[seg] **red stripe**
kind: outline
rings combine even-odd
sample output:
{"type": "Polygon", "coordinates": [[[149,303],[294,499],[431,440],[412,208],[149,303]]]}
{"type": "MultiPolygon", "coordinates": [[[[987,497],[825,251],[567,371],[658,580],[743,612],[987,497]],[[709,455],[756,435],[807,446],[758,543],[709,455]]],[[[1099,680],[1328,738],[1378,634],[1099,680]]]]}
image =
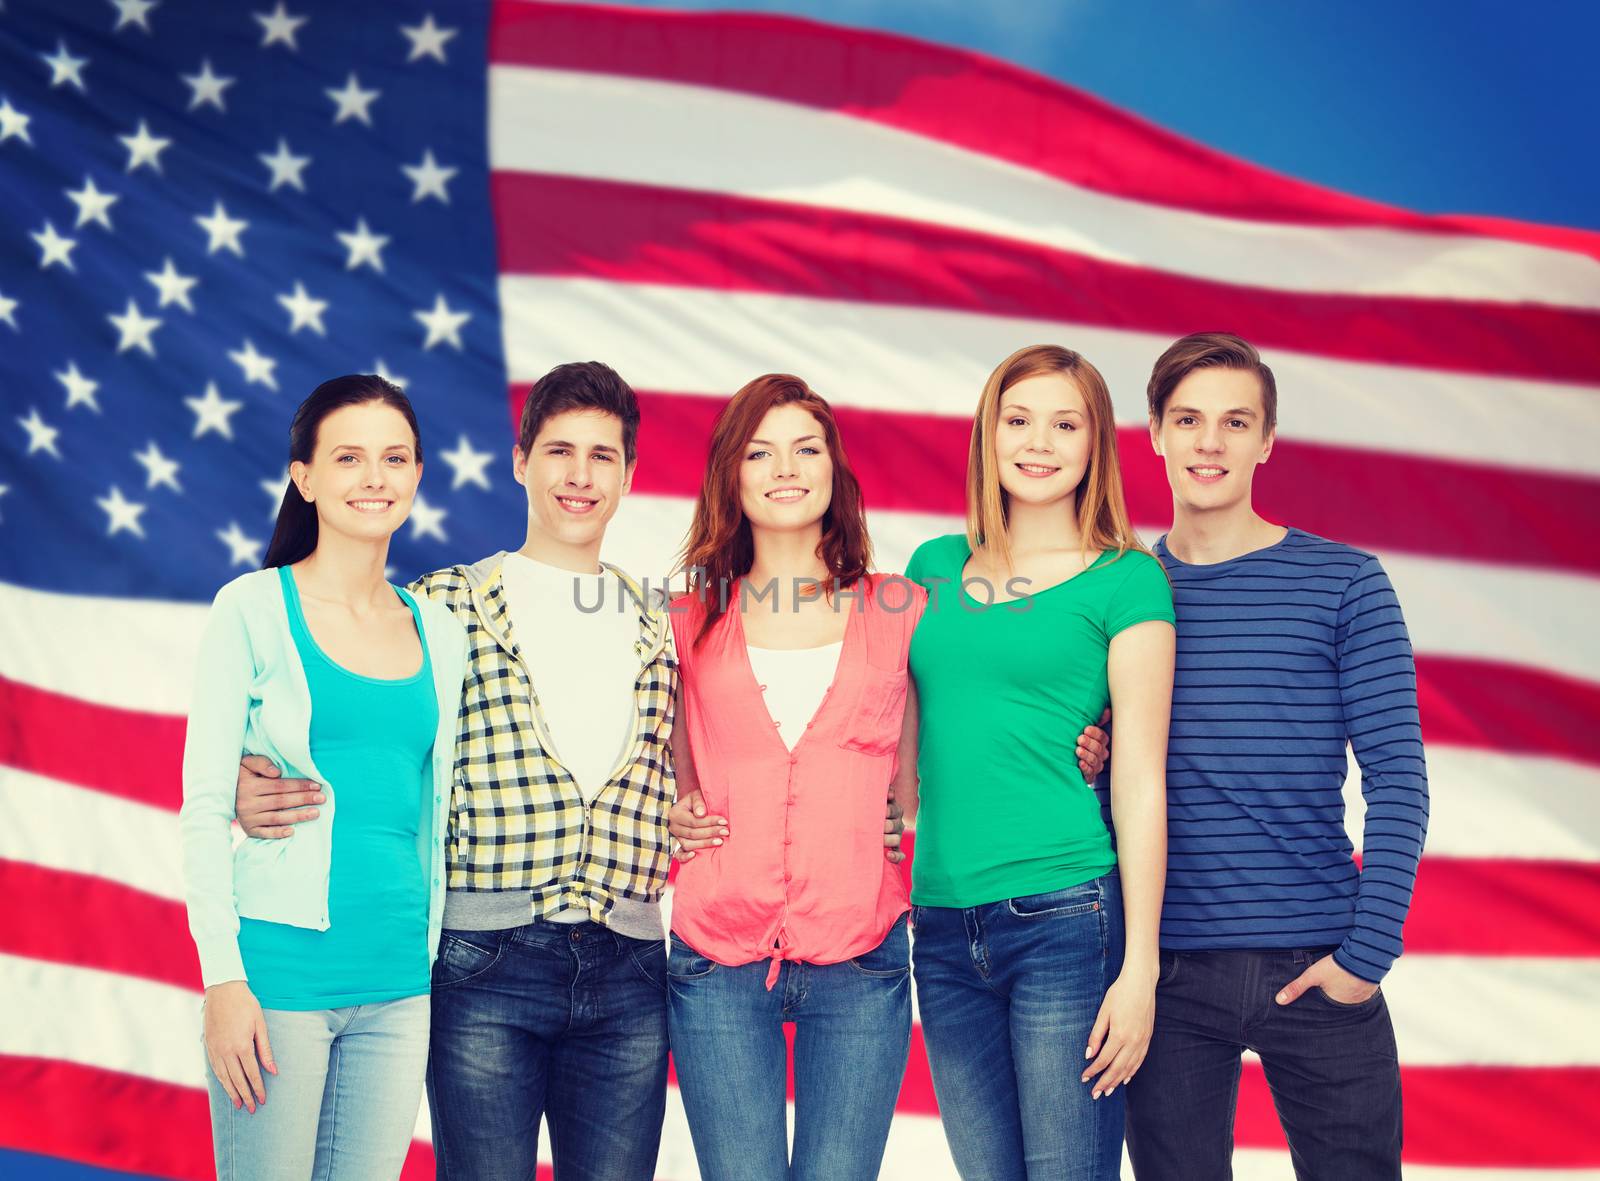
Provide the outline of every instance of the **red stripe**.
{"type": "Polygon", "coordinates": [[[1417,655],[1419,702],[1424,736],[1427,741],[1485,749],[1551,756],[1600,765],[1600,685],[1540,670],[1489,661],[1434,655],[1417,655]]]}
{"type": "Polygon", "coordinates": [[[542,174],[499,172],[492,176],[502,272],[569,276],[900,305],[1054,320],[1177,337],[1204,325],[1225,325],[1259,345],[1357,361],[1587,383],[1600,382],[1600,313],[1500,303],[1265,290],[1111,262],[984,233],[894,218],[707,192],[542,174]]]}
{"type": "MultiPolygon", "coordinates": [[[[1407,953],[1535,957],[1600,957],[1600,864],[1424,856],[1405,933],[1407,953]]],[[[0,859],[0,897],[6,898],[9,918],[0,929],[0,953],[104,971],[199,991],[201,981],[182,903],[153,897],[109,879],[0,859]]],[[[909,882],[915,832],[904,835],[908,858],[901,867],[909,882]]],[[[908,1094],[931,1094],[926,1086],[908,1080],[908,1094]]]]}
{"type": "MultiPolygon", "coordinates": [[[[211,1181],[212,1166],[207,1099],[203,1092],[53,1060],[0,1056],[0,1146],[95,1166],[185,1181],[211,1181]]],[[[1484,1067],[1402,1068],[1406,1110],[1406,1159],[1409,1163],[1493,1168],[1524,1167],[1575,1168],[1600,1166],[1600,1140],[1590,1116],[1600,1103],[1600,1070],[1589,1068],[1484,1067]]],[[[1235,1142],[1245,1147],[1282,1148],[1282,1137],[1258,1064],[1245,1064],[1235,1142]]],[[[431,1147],[416,1141],[402,1177],[417,1181],[434,1174],[431,1147]]],[[[548,1181],[548,1170],[539,1169],[540,1181],[548,1181]]]]}
{"type": "MultiPolygon", "coordinates": [[[[1478,562],[1552,568],[1600,574],[1600,548],[1587,543],[1600,529],[1600,481],[1503,469],[1409,455],[1397,455],[1283,439],[1255,479],[1255,500],[1265,516],[1382,552],[1401,552],[1478,562]],[[1429,511],[1396,511],[1396,505],[1414,505],[1425,495],[1429,511]],[[1329,472],[1339,472],[1339,495],[1327,495],[1329,472]]],[[[838,407],[841,432],[870,508],[964,516],[964,484],[970,420],[932,415],[838,407]]],[[[700,490],[712,427],[724,401],[720,397],[642,392],[639,464],[634,491],[693,498],[700,490]]],[[[1119,443],[1127,500],[1134,520],[1143,525],[1171,521],[1171,495],[1163,468],[1141,427],[1119,428],[1119,443]]],[[[519,408],[526,386],[511,390],[512,405],[519,408]]]]}
{"type": "Polygon", "coordinates": [[[1469,233],[1533,243],[1600,257],[1600,233],[1476,217],[1424,216],[1284,177],[1190,141],[1059,82],[980,54],[896,35],[785,17],[740,13],[679,13],[502,0],[493,7],[489,56],[494,63],[598,73],[711,87],[845,114],[989,155],[1087,188],[1135,200],[1235,217],[1287,223],[1383,227],[1435,233],[1469,233]]]}
{"type": "MultiPolygon", "coordinates": [[[[1600,1166],[1600,1134],[1592,1114],[1600,1108],[1600,1067],[1515,1067],[1496,1065],[1448,1067],[1401,1067],[1404,1114],[1404,1159],[1408,1164],[1484,1168],[1587,1168],[1600,1166]]],[[[1284,1149],[1285,1142],[1259,1062],[1244,1064],[1234,1142],[1243,1147],[1284,1149]]]]}
{"type": "Polygon", "coordinates": [[[6,900],[7,919],[0,927],[0,952],[142,978],[198,991],[202,987],[197,955],[188,931],[185,908],[181,903],[159,898],[105,878],[0,859],[0,897],[6,900]]]}
{"type": "MultiPolygon", "coordinates": [[[[181,1181],[212,1181],[214,1175],[208,1099],[204,1091],[56,1060],[0,1055],[0,1147],[112,1170],[181,1181]]],[[[400,1181],[432,1181],[436,1171],[433,1149],[426,1141],[413,1141],[400,1181]]],[[[552,1181],[548,1166],[539,1166],[536,1181],[552,1181]]]]}
{"type": "Polygon", "coordinates": [[[181,765],[185,723],[182,717],[133,711],[97,705],[0,677],[0,765],[17,768],[51,779],[85,786],[136,801],[176,809],[181,801],[181,765]]]}
{"type": "Polygon", "coordinates": [[[1422,857],[1410,911],[1403,931],[1406,954],[1544,957],[1600,957],[1600,865],[1575,862],[1422,857]]]}

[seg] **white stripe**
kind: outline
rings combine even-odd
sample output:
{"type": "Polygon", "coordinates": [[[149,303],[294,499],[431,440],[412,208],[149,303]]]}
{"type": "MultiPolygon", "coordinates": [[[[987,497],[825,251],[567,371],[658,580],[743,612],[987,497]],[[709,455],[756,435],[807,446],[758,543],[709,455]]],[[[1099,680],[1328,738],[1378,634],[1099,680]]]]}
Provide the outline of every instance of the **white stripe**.
{"type": "MultiPolygon", "coordinates": [[[[1412,955],[1402,958],[1383,986],[1396,1029],[1402,1063],[1409,1067],[1490,1064],[1506,1066],[1589,1067],[1600,1065],[1600,1026],[1588,1019],[1600,1002],[1600,964],[1592,960],[1552,960],[1412,955]]],[[[0,1023],[0,1054],[54,1058],[184,1086],[204,1086],[204,1063],[200,1043],[199,992],[100,970],[0,954],[0,995],[6,998],[6,1020],[0,1023]]]]}
{"type": "Polygon", "coordinates": [[[739,195],[934,223],[1027,241],[1108,260],[1222,281],[1292,291],[1411,296],[1600,307],[1600,262],[1576,253],[1488,238],[1384,229],[1310,226],[1232,219],[1104,195],[1010,163],[871,121],[720,89],[600,74],[499,65],[490,69],[490,158],[493,169],[579,176],[739,195]]]}
{"type": "MultiPolygon", "coordinates": [[[[1395,554],[1380,555],[1399,596],[1415,652],[1495,661],[1559,672],[1592,682],[1600,677],[1600,630],[1592,626],[1593,605],[1600,582],[1586,577],[1519,567],[1492,567],[1395,554]]],[[[664,577],[691,520],[692,502],[679,497],[630,497],[610,524],[606,541],[606,557],[639,576],[664,577]]],[[[878,568],[901,571],[917,546],[933,536],[965,530],[963,522],[954,517],[882,511],[869,514],[878,568]]],[[[1141,524],[1144,536],[1153,538],[1161,529],[1141,524]]]]}
{"type": "MultiPolygon", "coordinates": [[[[1404,1166],[1405,1181],[1600,1181],[1600,1169],[1523,1169],[1498,1167],[1482,1168],[1420,1165],[1407,1161],[1404,1166]]],[[[1233,1159],[1233,1181],[1294,1181],[1295,1174],[1287,1152],[1262,1149],[1236,1149],[1233,1159]]],[[[1133,1181],[1131,1166],[1125,1160],[1122,1178],[1133,1181]]]]}
{"type": "Polygon", "coordinates": [[[201,997],[198,991],[103,971],[0,954],[0,996],[5,998],[5,1019],[0,1021],[0,1054],[29,1057],[52,1058],[181,1086],[204,1087],[207,1071],[201,1037],[201,997]]]}
{"type": "Polygon", "coordinates": [[[179,714],[187,712],[198,645],[207,607],[154,600],[71,595],[35,590],[0,582],[0,676],[97,704],[158,713],[179,714]]]}
{"type": "MultiPolygon", "coordinates": [[[[170,714],[185,713],[205,607],[39,592],[0,583],[0,614],[7,637],[0,645],[0,676],[98,704],[170,714]]],[[[1486,660],[1556,672],[1590,682],[1600,679],[1600,630],[1591,626],[1596,580],[1579,575],[1524,567],[1502,567],[1388,553],[1380,555],[1400,598],[1416,652],[1486,660]]],[[[690,521],[692,505],[687,498],[630,496],[608,529],[606,557],[641,577],[664,578],[690,521]]],[[[960,519],[943,515],[881,511],[870,514],[878,568],[900,571],[921,541],[964,528],[960,519]]],[[[1147,540],[1159,534],[1161,525],[1139,523],[1147,540]]]]}
{"type": "Polygon", "coordinates": [[[101,877],[161,898],[179,902],[184,899],[177,812],[143,804],[0,766],[0,859],[26,862],[55,870],[101,877]]]}
{"type": "MultiPolygon", "coordinates": [[[[1434,743],[1426,751],[1431,803],[1425,854],[1458,858],[1597,862],[1600,852],[1600,768],[1557,759],[1492,752],[1434,743]]],[[[1346,823],[1358,853],[1362,848],[1361,825],[1364,807],[1360,794],[1360,776],[1352,755],[1346,787],[1346,823]]]]}
{"type": "MultiPolygon", "coordinates": [[[[1144,392],[1152,365],[1172,336],[1024,318],[761,293],[729,292],[603,280],[502,275],[499,285],[508,371],[513,382],[529,383],[559,362],[593,354],[604,341],[606,359],[637,389],[728,396],[751,378],[765,372],[796,372],[838,406],[968,418],[993,367],[1019,347],[1049,341],[1082,351],[1107,378],[1119,422],[1140,425],[1148,419],[1144,392]]],[[[1600,474],[1600,459],[1589,442],[1600,420],[1600,391],[1591,388],[1335,360],[1275,348],[1262,351],[1278,379],[1280,432],[1285,438],[1378,451],[1591,475],[1600,474]]]]}

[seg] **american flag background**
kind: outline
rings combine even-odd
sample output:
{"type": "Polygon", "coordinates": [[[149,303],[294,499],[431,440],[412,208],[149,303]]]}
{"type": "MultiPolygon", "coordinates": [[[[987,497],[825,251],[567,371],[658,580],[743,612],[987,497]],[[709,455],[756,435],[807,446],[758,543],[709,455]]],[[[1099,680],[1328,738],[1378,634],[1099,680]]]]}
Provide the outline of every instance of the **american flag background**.
{"type": "MultiPolygon", "coordinates": [[[[1064,84],[964,49],[790,17],[502,1],[7,0],[0,9],[0,1136],[0,1177],[211,1177],[196,960],[182,911],[176,824],[184,714],[204,607],[220,583],[258,564],[284,487],[288,415],[318,381],[344,372],[383,372],[410,392],[428,453],[421,497],[391,552],[396,579],[519,544],[524,509],[508,465],[521,392],[557,361],[605,359],[640,391],[644,417],[635,489],[611,527],[607,558],[657,579],[683,533],[719,402],[757,373],[795,371],[835,404],[866,494],[881,568],[897,570],[920,540],[958,528],[969,417],[986,373],[1019,345],[1051,340],[1081,350],[1105,372],[1116,400],[1132,512],[1149,539],[1169,521],[1170,496],[1142,428],[1148,366],[1169,340],[1192,330],[1228,329],[1261,346],[1282,390],[1280,443],[1256,484],[1265,514],[1380,553],[1404,604],[1415,645],[1433,794],[1432,821],[1402,958],[1385,984],[1403,1058],[1408,1176],[1428,1181],[1600,1177],[1600,549],[1600,233],[1482,217],[1426,216],[1295,181],[1200,146],[1064,84]]],[[[882,1175],[904,1181],[953,1177],[917,1039],[882,1175]]],[[[1239,1178],[1288,1178],[1291,1169],[1258,1065],[1247,1061],[1237,1127],[1239,1178]]],[[[696,1177],[682,1110],[672,1098],[658,1175],[696,1177]]],[[[406,1176],[433,1175],[424,1112],[406,1176]]],[[[1349,823],[1359,847],[1362,805],[1352,774],[1349,823]]]]}

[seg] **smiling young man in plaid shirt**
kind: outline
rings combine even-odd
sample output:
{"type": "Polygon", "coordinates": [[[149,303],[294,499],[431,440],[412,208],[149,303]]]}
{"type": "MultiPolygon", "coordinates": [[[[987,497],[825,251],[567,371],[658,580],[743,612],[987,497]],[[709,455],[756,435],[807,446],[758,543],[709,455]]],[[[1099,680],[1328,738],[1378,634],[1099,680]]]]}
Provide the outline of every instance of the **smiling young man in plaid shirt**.
{"type": "MultiPolygon", "coordinates": [[[[576,1181],[647,1181],[654,1173],[665,1103],[667,1060],[664,945],[660,906],[670,860],[667,815],[675,791],[669,747],[677,675],[666,616],[626,574],[598,560],[606,526],[632,482],[639,412],[633,391],[610,368],[592,361],[559,366],[535,384],[523,409],[514,472],[528,494],[527,534],[522,549],[424,575],[410,589],[447,605],[467,629],[471,658],[463,695],[448,844],[445,927],[435,967],[428,1085],[439,1176],[454,1181],[523,1180],[535,1174],[541,1118],[547,1116],[558,1174],[576,1181]]],[[[315,784],[287,779],[252,758],[240,774],[239,821],[253,836],[288,836],[292,824],[317,818],[315,784]]]]}

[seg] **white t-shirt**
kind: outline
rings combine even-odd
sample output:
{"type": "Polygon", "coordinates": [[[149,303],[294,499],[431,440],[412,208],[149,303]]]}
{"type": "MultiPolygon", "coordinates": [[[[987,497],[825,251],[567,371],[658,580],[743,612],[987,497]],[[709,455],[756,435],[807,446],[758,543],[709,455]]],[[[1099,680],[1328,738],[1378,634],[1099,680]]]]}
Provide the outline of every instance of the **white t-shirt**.
{"type": "Polygon", "coordinates": [[[587,805],[593,803],[630,745],[636,726],[635,684],[640,670],[638,608],[622,583],[612,573],[578,574],[512,552],[503,562],[502,579],[514,636],[541,707],[557,759],[571,772],[587,805]]]}
{"type": "Polygon", "coordinates": [[[789,650],[764,649],[747,644],[748,656],[770,716],[776,724],[777,732],[792,752],[815,714],[834,678],[842,648],[842,641],[814,648],[789,650]]]}

